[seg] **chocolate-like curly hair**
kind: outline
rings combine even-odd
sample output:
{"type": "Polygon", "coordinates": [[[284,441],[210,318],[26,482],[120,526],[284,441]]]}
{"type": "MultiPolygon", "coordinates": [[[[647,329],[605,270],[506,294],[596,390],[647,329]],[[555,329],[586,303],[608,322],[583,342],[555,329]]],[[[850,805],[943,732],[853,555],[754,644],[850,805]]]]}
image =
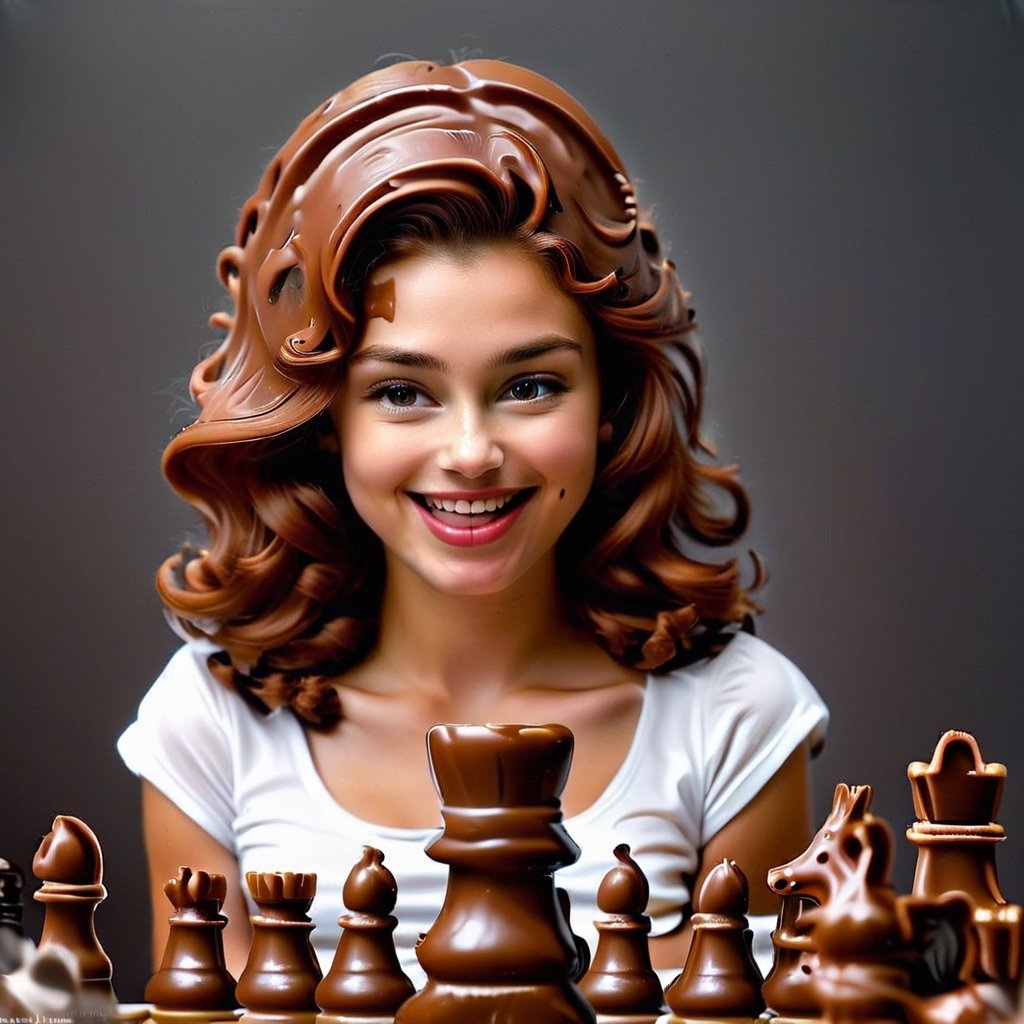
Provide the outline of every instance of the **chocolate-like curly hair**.
{"type": "Polygon", "coordinates": [[[213,672],[262,707],[286,703],[312,727],[330,727],[341,715],[331,678],[363,658],[375,639],[384,574],[382,545],[356,515],[345,491],[327,410],[335,396],[362,324],[361,286],[372,267],[396,255],[436,245],[470,247],[499,238],[542,257],[561,286],[578,300],[595,329],[605,421],[612,426],[590,494],[558,545],[565,605],[574,621],[589,626],[613,657],[639,668],[661,668],[714,651],[724,628],[756,608],[733,560],[705,562],[686,549],[729,545],[745,530],[750,505],[733,467],[715,466],[699,433],[704,375],[692,314],[672,263],[661,258],[654,228],[643,222],[623,164],[594,122],[570,96],[542,76],[499,61],[471,61],[447,67],[421,62],[402,63],[364,77],[311,113],[273,160],[241,214],[237,242],[221,254],[218,273],[234,299],[235,313],[213,317],[227,339],[192,372],[191,387],[200,408],[197,420],[170,441],[163,460],[167,479],[199,512],[210,539],[206,548],[187,547],[163,563],[156,578],[160,596],[187,633],[210,638],[223,652],[210,658],[213,672]]]}

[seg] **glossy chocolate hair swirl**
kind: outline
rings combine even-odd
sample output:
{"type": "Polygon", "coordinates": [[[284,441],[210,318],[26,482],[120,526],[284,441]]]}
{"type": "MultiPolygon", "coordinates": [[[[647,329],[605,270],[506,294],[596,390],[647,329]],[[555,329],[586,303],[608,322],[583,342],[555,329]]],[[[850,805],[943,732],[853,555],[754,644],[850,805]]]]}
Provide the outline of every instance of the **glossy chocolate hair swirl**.
{"type": "Polygon", "coordinates": [[[744,532],[749,504],[733,468],[713,465],[701,436],[702,356],[673,263],[661,258],[654,229],[641,221],[634,192],[619,157],[589,115],[565,92],[541,76],[504,62],[476,60],[450,66],[410,61],[371,73],[328,100],[304,120],[273,160],[241,214],[236,244],[220,254],[219,271],[236,311],[212,319],[228,335],[217,351],[199,363],[190,379],[199,417],[169,443],[163,460],[167,479],[198,510],[210,538],[205,549],[187,548],[164,562],[157,575],[160,597],[190,635],[208,637],[224,651],[210,662],[218,675],[264,706],[286,703],[310,725],[329,727],[341,712],[330,678],[362,658],[374,640],[384,572],[382,547],[348,502],[327,414],[362,326],[361,285],[371,267],[395,254],[433,245],[466,246],[500,237],[543,256],[558,282],[580,302],[597,335],[605,422],[611,425],[591,494],[558,545],[564,600],[573,619],[592,628],[613,657],[640,668],[659,668],[708,653],[724,625],[739,621],[755,607],[732,559],[715,565],[684,552],[688,545],[723,546],[744,532]]]}

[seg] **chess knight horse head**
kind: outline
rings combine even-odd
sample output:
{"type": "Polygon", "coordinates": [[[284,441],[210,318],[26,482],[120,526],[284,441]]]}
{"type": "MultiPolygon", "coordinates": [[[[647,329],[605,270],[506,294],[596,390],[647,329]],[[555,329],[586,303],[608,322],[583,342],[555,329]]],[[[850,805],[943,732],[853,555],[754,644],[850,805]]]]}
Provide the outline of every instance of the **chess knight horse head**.
{"type": "Polygon", "coordinates": [[[782,895],[805,897],[820,905],[825,904],[845,882],[849,871],[849,860],[838,856],[840,837],[845,827],[854,822],[874,819],[869,812],[873,788],[869,785],[851,786],[840,782],[835,789],[832,809],[823,825],[800,856],[770,871],[767,880],[770,888],[782,895]]]}

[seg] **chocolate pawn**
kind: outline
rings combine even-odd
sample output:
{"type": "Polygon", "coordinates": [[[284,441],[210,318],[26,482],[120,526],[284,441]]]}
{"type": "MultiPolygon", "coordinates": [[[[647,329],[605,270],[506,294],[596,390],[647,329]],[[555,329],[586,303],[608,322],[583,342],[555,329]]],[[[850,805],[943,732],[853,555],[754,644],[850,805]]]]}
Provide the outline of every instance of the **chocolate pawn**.
{"type": "Polygon", "coordinates": [[[43,884],[33,897],[45,906],[44,924],[38,945],[40,953],[53,946],[68,950],[76,962],[83,992],[97,997],[111,1004],[116,1004],[112,981],[112,966],[95,933],[95,910],[108,894],[102,883],[103,871],[102,853],[96,836],[86,824],[76,817],[61,815],[54,819],[51,831],[44,837],[33,859],[33,872],[43,884]]]}
{"type": "Polygon", "coordinates": [[[225,965],[222,935],[227,920],[220,912],[226,893],[226,880],[223,874],[210,874],[183,866],[179,868],[177,876],[164,884],[163,889],[175,911],[169,918],[170,929],[160,968],[151,978],[145,989],[145,999],[154,1004],[152,1016],[156,1022],[179,1020],[184,1012],[192,1018],[213,1021],[234,1018],[236,980],[228,973],[225,965]]]}
{"type": "Polygon", "coordinates": [[[579,985],[598,1015],[598,1021],[610,1024],[652,1024],[663,1011],[663,991],[659,980],[651,965],[648,943],[651,922],[645,912],[649,896],[649,885],[641,869],[631,857],[629,845],[621,844],[613,852],[619,863],[606,874],[598,889],[597,903],[604,916],[594,922],[600,936],[590,969],[579,985]]]}
{"type": "Polygon", "coordinates": [[[400,968],[392,936],[398,920],[392,914],[397,898],[397,885],[393,875],[383,864],[384,854],[378,849],[365,845],[361,860],[353,867],[343,887],[342,898],[348,912],[338,919],[342,931],[331,968],[316,990],[316,1000],[322,1010],[317,1019],[318,1024],[342,1024],[349,1021],[378,1021],[390,1024],[399,1008],[415,991],[413,984],[400,968]]]}
{"type": "Polygon", "coordinates": [[[259,911],[252,917],[253,939],[247,963],[237,984],[236,997],[246,1010],[240,1021],[266,1024],[314,1024],[318,1009],[315,1000],[315,992],[322,976],[308,935],[314,926],[307,915],[316,891],[316,875],[312,873],[280,872],[246,872],[246,882],[259,911]]]}
{"type": "Polygon", "coordinates": [[[761,993],[762,977],[751,955],[750,934],[746,918],[749,897],[746,877],[734,861],[725,859],[710,871],[701,888],[692,919],[693,937],[682,972],[666,990],[666,1000],[672,1012],[667,1019],[673,1023],[694,1020],[750,1020],[759,1016],[765,1007],[761,993]]]}

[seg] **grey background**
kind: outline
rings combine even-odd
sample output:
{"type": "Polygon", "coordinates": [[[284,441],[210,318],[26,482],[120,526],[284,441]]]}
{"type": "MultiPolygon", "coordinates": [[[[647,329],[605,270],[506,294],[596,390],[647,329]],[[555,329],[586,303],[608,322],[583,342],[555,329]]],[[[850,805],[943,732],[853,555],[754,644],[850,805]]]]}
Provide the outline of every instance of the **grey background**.
{"type": "MultiPolygon", "coordinates": [[[[211,334],[204,321],[223,301],[212,267],[262,169],[296,122],[321,99],[394,52],[432,58],[482,54],[526,63],[572,90],[607,128],[658,218],[698,310],[711,368],[709,429],[724,458],[740,460],[756,505],[749,541],[772,568],[759,631],[806,669],[834,710],[829,745],[815,767],[818,813],[825,812],[834,781],[870,782],[899,837],[913,816],[904,770],[950,726],[976,730],[987,758],[1010,763],[1010,782],[1000,817],[1010,832],[999,858],[1006,895],[1023,900],[1024,767],[1021,695],[1022,336],[1024,13],[1018,0],[738,0],[614,3],[574,0],[461,3],[222,0],[183,2],[0,0],[0,265],[3,397],[3,630],[0,852],[27,864],[55,812],[78,813],[104,840],[109,896],[98,918],[122,998],[138,999],[148,972],[146,906],[135,780],[120,766],[113,743],[174,645],[152,590],[152,572],[193,520],[161,480],[157,461],[166,439],[187,420],[184,377],[211,334]]],[[[913,851],[899,839],[897,885],[910,887],[913,851]]]]}

